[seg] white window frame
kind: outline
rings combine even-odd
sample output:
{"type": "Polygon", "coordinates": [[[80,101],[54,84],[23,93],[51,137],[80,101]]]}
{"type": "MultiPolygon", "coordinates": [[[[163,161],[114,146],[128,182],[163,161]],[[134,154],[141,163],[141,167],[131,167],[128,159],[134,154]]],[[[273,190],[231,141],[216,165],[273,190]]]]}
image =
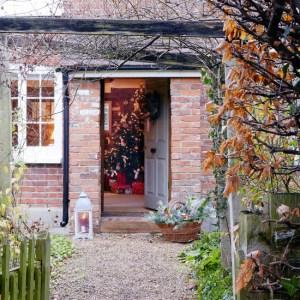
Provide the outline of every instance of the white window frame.
{"type": "Polygon", "coordinates": [[[12,75],[12,79],[18,79],[18,106],[20,109],[20,120],[18,123],[18,146],[13,150],[14,159],[18,161],[22,161],[27,164],[58,164],[62,163],[62,153],[63,131],[63,90],[62,73],[58,72],[55,72],[54,68],[44,67],[40,66],[34,67],[24,75],[24,72],[20,72],[20,66],[14,66],[9,67],[12,75]],[[30,76],[42,75],[48,75],[53,72],[54,84],[54,144],[46,146],[27,146],[26,141],[26,127],[27,105],[27,85],[25,84],[28,78],[30,81],[30,76]]]}

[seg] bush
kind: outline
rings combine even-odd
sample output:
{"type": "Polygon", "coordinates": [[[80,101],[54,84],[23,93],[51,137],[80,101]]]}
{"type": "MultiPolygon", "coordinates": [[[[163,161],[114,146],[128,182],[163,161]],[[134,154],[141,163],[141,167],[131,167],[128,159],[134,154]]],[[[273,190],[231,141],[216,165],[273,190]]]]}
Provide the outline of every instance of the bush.
{"type": "Polygon", "coordinates": [[[193,276],[197,282],[197,295],[199,300],[227,300],[232,299],[232,281],[230,273],[224,269],[221,263],[220,238],[220,232],[213,232],[211,233],[205,233],[201,234],[201,238],[193,243],[190,247],[182,252],[179,257],[181,261],[187,264],[191,267],[193,276]]]}

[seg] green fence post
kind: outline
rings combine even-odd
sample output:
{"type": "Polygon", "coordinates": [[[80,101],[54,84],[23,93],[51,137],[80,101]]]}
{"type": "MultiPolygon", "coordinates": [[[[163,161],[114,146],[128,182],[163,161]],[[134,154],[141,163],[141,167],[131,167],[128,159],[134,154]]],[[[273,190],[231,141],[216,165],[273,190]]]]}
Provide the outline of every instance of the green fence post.
{"type": "Polygon", "coordinates": [[[15,272],[14,272],[10,274],[10,300],[18,300],[18,274],[15,272]]]}
{"type": "Polygon", "coordinates": [[[34,300],[40,300],[41,298],[41,270],[40,266],[36,266],[35,269],[34,277],[35,281],[35,287],[34,296],[34,300]]]}
{"type": "Polygon", "coordinates": [[[3,245],[2,264],[2,273],[1,292],[1,300],[9,300],[9,269],[10,251],[9,246],[10,245],[6,244],[4,245],[3,245]]]}
{"type": "Polygon", "coordinates": [[[27,259],[27,244],[26,240],[24,240],[21,242],[20,253],[20,264],[18,284],[19,286],[19,300],[25,300],[26,298],[26,287],[27,259]]]}
{"type": "Polygon", "coordinates": [[[34,273],[35,255],[35,240],[32,236],[32,239],[29,240],[28,255],[28,259],[27,278],[27,295],[26,299],[29,300],[33,300],[34,290],[34,273]]]}
{"type": "Polygon", "coordinates": [[[47,237],[43,239],[38,239],[37,242],[37,257],[41,262],[41,300],[49,300],[50,292],[49,293],[50,279],[50,237],[48,234],[47,237]]]}

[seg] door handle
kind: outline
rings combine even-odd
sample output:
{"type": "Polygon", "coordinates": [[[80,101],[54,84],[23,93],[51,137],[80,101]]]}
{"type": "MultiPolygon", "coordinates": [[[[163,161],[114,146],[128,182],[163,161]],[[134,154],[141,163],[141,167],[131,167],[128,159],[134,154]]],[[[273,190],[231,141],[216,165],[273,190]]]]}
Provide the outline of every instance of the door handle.
{"type": "Polygon", "coordinates": [[[156,148],[151,148],[150,150],[151,154],[155,154],[156,152],[156,148]]]}

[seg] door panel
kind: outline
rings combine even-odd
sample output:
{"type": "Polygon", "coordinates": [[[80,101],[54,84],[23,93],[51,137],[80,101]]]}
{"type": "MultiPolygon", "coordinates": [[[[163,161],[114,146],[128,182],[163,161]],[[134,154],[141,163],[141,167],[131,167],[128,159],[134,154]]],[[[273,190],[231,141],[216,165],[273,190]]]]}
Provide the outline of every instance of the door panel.
{"type": "Polygon", "coordinates": [[[168,200],[168,150],[169,128],[169,88],[168,81],[156,79],[157,80],[146,80],[146,92],[150,90],[157,91],[160,95],[161,100],[160,107],[160,117],[154,121],[151,121],[150,129],[145,131],[145,207],[153,209],[157,209],[159,202],[167,204],[168,200]]]}
{"type": "MultiPolygon", "coordinates": [[[[167,188],[166,190],[167,185],[167,181],[165,176],[160,176],[160,172],[158,172],[157,187],[157,193],[159,197],[167,197],[167,188]]],[[[158,159],[157,162],[157,169],[160,170],[164,170],[167,168],[166,165],[166,160],[164,159],[158,159]]]]}
{"type": "Polygon", "coordinates": [[[145,184],[145,195],[149,195],[154,196],[155,194],[155,160],[150,158],[145,161],[145,168],[147,171],[147,184],[145,184]]]}

